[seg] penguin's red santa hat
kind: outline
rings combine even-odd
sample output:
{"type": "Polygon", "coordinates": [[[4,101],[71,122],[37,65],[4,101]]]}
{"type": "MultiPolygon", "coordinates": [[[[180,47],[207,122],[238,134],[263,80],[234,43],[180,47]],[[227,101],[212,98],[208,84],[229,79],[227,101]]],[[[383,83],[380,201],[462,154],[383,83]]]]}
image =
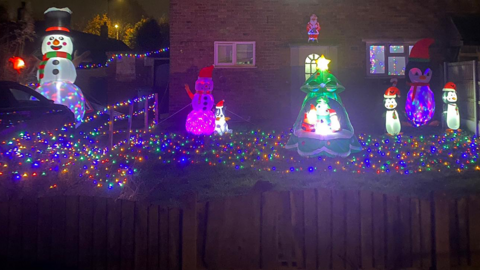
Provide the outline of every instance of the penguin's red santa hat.
{"type": "Polygon", "coordinates": [[[393,87],[389,87],[386,91],[384,95],[384,98],[396,98],[398,94],[398,97],[400,97],[400,91],[397,87],[391,86],[393,87]]]}
{"type": "Polygon", "coordinates": [[[413,47],[410,53],[409,58],[409,62],[429,62],[430,60],[429,47],[435,42],[434,39],[429,38],[425,38],[418,41],[413,47]]]}
{"type": "Polygon", "coordinates": [[[216,104],[216,108],[219,109],[223,108],[224,106],[224,100],[222,100],[216,104]]]}
{"type": "Polygon", "coordinates": [[[212,79],[212,75],[214,67],[212,64],[211,66],[205,67],[200,70],[199,74],[198,79],[212,79]]]}
{"type": "Polygon", "coordinates": [[[64,34],[70,32],[71,24],[71,17],[72,11],[68,7],[62,8],[51,7],[44,12],[45,24],[47,34],[64,34]]]}
{"type": "Polygon", "coordinates": [[[444,92],[456,92],[456,86],[453,82],[450,82],[446,83],[446,84],[443,89],[444,92]]]}

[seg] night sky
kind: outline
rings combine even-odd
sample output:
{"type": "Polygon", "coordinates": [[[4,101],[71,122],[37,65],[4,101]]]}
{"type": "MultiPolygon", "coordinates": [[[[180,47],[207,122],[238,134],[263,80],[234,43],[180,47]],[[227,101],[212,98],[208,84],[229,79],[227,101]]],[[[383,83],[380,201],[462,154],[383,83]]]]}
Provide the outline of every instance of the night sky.
{"type": "MultiPolygon", "coordinates": [[[[111,12],[116,7],[120,8],[128,1],[137,1],[140,5],[142,13],[149,17],[158,18],[164,14],[168,17],[169,0],[25,0],[32,8],[35,19],[39,20],[43,20],[43,12],[50,7],[56,7],[60,8],[64,7],[68,7],[73,11],[72,22],[74,24],[78,24],[91,18],[96,14],[107,12],[107,2],[110,2],[110,6],[111,12]]],[[[22,0],[0,0],[0,4],[7,4],[9,11],[13,14],[15,14],[17,8],[19,7],[22,0]]]]}

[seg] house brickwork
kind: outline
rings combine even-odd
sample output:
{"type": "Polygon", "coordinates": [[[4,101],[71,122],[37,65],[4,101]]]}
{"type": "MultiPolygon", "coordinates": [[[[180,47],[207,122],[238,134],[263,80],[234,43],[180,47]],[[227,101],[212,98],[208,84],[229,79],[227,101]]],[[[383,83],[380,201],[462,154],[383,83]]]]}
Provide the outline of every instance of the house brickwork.
{"type": "Polygon", "coordinates": [[[225,99],[229,109],[239,114],[265,120],[280,116],[293,117],[288,114],[290,87],[290,44],[306,43],[307,37],[305,28],[311,14],[316,13],[321,26],[319,41],[338,46],[338,62],[333,64],[336,68],[335,74],[347,89],[343,96],[347,110],[357,102],[367,102],[372,95],[381,97],[389,83],[387,79],[366,79],[366,39],[404,39],[413,40],[429,37],[435,38],[436,42],[431,49],[432,62],[438,67],[445,60],[444,56],[448,42],[446,31],[449,13],[480,13],[480,1],[472,0],[399,0],[393,1],[379,0],[268,0],[171,0],[170,9],[171,31],[171,65],[170,96],[171,112],[181,108],[190,102],[184,88],[186,82],[192,87],[201,68],[214,63],[214,41],[256,41],[256,68],[215,68],[213,77],[215,85],[214,96],[216,100],[225,99]]]}

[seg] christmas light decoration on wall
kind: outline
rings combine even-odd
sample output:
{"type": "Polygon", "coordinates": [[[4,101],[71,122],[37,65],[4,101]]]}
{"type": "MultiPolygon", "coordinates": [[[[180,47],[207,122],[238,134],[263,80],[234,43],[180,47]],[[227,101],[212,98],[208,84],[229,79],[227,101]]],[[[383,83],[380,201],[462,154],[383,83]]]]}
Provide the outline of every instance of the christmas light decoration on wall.
{"type": "Polygon", "coordinates": [[[312,41],[313,43],[314,41],[318,42],[318,38],[319,32],[321,28],[318,22],[318,19],[316,15],[314,14],[313,13],[310,17],[310,21],[307,23],[307,27],[308,37],[308,42],[312,41]]]}
{"type": "Polygon", "coordinates": [[[186,128],[187,132],[197,135],[210,135],[214,133],[215,129],[215,116],[212,110],[214,105],[214,101],[212,93],[214,85],[212,78],[212,76],[214,65],[202,68],[199,73],[199,75],[195,85],[195,94],[192,93],[188,85],[184,85],[187,93],[192,100],[192,104],[193,110],[188,114],[186,122],[186,128]]]}
{"type": "Polygon", "coordinates": [[[460,116],[457,104],[456,105],[457,100],[456,85],[452,82],[448,82],[443,89],[443,96],[442,98],[444,103],[443,110],[443,120],[449,129],[456,130],[460,128],[460,116]]]}
{"type": "Polygon", "coordinates": [[[331,62],[322,55],[317,64],[317,70],[305,83],[301,88],[303,92],[307,93],[300,112],[294,125],[292,134],[286,146],[287,149],[296,149],[301,156],[318,156],[320,155],[345,157],[362,149],[355,135],[347,113],[338,94],[344,91],[344,87],[338,83],[337,78],[328,71],[328,63],[331,62]]]}
{"type": "Polygon", "coordinates": [[[435,102],[434,95],[430,88],[430,81],[433,74],[430,62],[429,51],[429,47],[434,43],[434,39],[422,39],[415,44],[411,51],[406,69],[408,76],[407,82],[410,86],[410,90],[408,91],[405,109],[407,117],[414,127],[419,127],[428,124],[433,117],[435,110],[435,102]]]}
{"type": "Polygon", "coordinates": [[[73,44],[69,34],[70,30],[71,10],[67,8],[57,9],[59,8],[50,8],[45,11],[46,35],[43,39],[41,48],[43,56],[38,69],[37,76],[39,83],[39,87],[35,90],[47,98],[53,100],[55,103],[64,105],[71,109],[75,116],[75,118],[78,126],[81,122],[85,112],[83,92],[74,84],[77,74],[72,60],[73,44]]]}

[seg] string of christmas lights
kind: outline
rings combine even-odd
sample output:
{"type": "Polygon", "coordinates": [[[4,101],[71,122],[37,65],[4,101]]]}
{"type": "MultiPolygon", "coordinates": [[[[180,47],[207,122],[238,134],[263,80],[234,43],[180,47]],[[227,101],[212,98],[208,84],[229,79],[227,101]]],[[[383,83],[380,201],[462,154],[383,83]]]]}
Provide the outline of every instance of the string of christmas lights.
{"type": "Polygon", "coordinates": [[[107,60],[105,64],[92,64],[80,65],[76,68],[81,69],[90,69],[108,67],[110,63],[114,61],[116,59],[120,59],[123,57],[127,57],[142,58],[165,52],[169,50],[169,46],[158,50],[141,54],[135,53],[128,53],[112,54],[112,56],[107,60]]]}

